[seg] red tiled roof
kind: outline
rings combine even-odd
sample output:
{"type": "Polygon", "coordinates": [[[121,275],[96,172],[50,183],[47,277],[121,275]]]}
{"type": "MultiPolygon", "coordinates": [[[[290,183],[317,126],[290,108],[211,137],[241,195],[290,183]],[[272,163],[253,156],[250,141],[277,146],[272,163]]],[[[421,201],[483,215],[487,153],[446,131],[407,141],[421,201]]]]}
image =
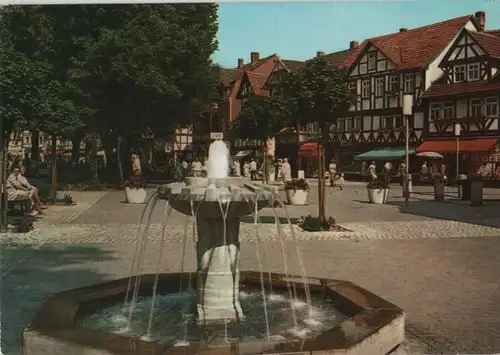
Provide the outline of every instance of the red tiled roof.
{"type": "MultiPolygon", "coordinates": [[[[491,150],[495,147],[497,139],[495,138],[484,138],[482,139],[460,139],[459,148],[461,152],[487,152],[491,150]]],[[[426,141],[416,148],[416,152],[424,152],[453,153],[457,151],[457,142],[453,139],[454,140],[432,141],[426,141]]]]}
{"type": "Polygon", "coordinates": [[[242,77],[244,71],[240,69],[231,69],[221,68],[219,72],[219,78],[222,83],[226,86],[230,86],[232,82],[242,77]]]}
{"type": "Polygon", "coordinates": [[[371,44],[380,49],[395,64],[397,69],[407,69],[423,67],[431,60],[436,57],[439,53],[454,37],[466,24],[472,17],[468,15],[404,31],[381,36],[365,40],[346,60],[344,65],[350,67],[354,64],[360,54],[365,49],[367,45],[371,44]]]}
{"type": "Polygon", "coordinates": [[[496,91],[500,91],[500,80],[491,81],[485,80],[481,80],[479,81],[475,81],[459,83],[447,84],[432,84],[430,88],[422,95],[422,98],[440,97],[447,96],[477,93],[496,91]]]}
{"type": "Polygon", "coordinates": [[[490,56],[494,58],[500,59],[500,38],[494,35],[481,32],[468,31],[469,33],[490,56]]]}
{"type": "Polygon", "coordinates": [[[294,72],[304,67],[305,66],[305,62],[301,61],[284,59],[281,59],[281,60],[284,64],[286,68],[292,72],[294,72]]]}
{"type": "Polygon", "coordinates": [[[340,51],[331,53],[324,56],[325,59],[335,67],[343,67],[344,64],[347,59],[355,50],[356,49],[348,49],[340,51]]]}
{"type": "Polygon", "coordinates": [[[491,30],[485,31],[485,33],[496,36],[500,37],[500,29],[493,29],[495,30],[491,30]]]}
{"type": "Polygon", "coordinates": [[[248,79],[253,92],[256,95],[266,96],[268,94],[267,90],[264,90],[263,87],[267,79],[268,75],[254,72],[252,71],[248,71],[244,74],[246,75],[248,79]]]}

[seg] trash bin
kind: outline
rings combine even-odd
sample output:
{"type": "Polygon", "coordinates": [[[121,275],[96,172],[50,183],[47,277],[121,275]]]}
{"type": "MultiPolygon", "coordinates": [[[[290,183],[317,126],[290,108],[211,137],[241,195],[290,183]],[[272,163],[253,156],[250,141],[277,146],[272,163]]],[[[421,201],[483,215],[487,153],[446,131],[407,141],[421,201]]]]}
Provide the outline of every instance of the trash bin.
{"type": "Polygon", "coordinates": [[[471,180],[467,179],[461,179],[457,181],[457,182],[459,189],[459,195],[461,196],[461,200],[464,201],[470,201],[471,197],[471,180]]]}

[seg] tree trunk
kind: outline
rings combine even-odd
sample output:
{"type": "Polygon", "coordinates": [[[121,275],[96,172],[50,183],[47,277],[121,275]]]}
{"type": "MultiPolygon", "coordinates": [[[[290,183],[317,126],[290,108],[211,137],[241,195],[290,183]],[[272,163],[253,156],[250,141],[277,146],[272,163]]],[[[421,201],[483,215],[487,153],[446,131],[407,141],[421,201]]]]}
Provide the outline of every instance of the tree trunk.
{"type": "MultiPolygon", "coordinates": [[[[296,133],[297,151],[296,155],[297,157],[297,171],[303,169],[302,166],[302,160],[299,155],[300,147],[300,123],[297,119],[296,124],[296,128],[295,126],[296,133]]],[[[298,172],[297,173],[298,175],[298,172]]]]}
{"type": "Polygon", "coordinates": [[[31,160],[35,160],[33,161],[38,162],[40,161],[40,155],[39,142],[40,134],[38,130],[32,130],[31,133],[31,160]]]}
{"type": "Polygon", "coordinates": [[[268,182],[268,177],[267,170],[268,172],[267,161],[267,140],[264,140],[263,149],[263,182],[267,184],[268,182]]]}
{"type": "Polygon", "coordinates": [[[325,216],[324,197],[325,190],[324,179],[324,164],[323,159],[324,155],[323,146],[318,138],[317,146],[317,150],[318,172],[318,216],[321,221],[326,220],[325,216]]]}
{"type": "Polygon", "coordinates": [[[53,134],[51,137],[51,160],[52,164],[51,171],[52,169],[51,190],[51,200],[52,204],[56,205],[57,195],[57,165],[56,167],[57,161],[57,136],[53,134]]]}
{"type": "Polygon", "coordinates": [[[5,185],[7,174],[7,151],[9,139],[9,136],[5,133],[3,125],[1,123],[2,120],[0,120],[0,199],[1,197],[0,206],[0,232],[6,232],[8,227],[7,218],[7,194],[5,185]]]}
{"type": "Polygon", "coordinates": [[[90,149],[89,160],[91,172],[91,182],[94,183],[99,183],[98,166],[97,144],[97,133],[92,133],[91,137],[90,138],[90,149]]]}
{"type": "Polygon", "coordinates": [[[73,163],[78,163],[80,156],[80,146],[82,141],[84,137],[84,134],[80,133],[78,133],[73,136],[71,140],[72,144],[71,161],[73,163]]]}
{"type": "Polygon", "coordinates": [[[119,136],[117,138],[117,150],[116,154],[117,160],[118,169],[120,185],[122,185],[124,181],[124,175],[122,161],[122,138],[123,137],[119,136]]]}

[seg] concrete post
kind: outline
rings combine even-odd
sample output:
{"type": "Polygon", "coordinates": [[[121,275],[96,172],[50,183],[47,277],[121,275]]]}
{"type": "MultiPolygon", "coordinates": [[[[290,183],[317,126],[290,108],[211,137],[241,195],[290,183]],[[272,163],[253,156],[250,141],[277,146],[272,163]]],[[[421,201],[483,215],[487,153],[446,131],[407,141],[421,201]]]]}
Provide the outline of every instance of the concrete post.
{"type": "Polygon", "coordinates": [[[437,201],[441,201],[441,202],[445,200],[445,196],[444,181],[440,178],[439,177],[434,179],[434,200],[437,201]]]}
{"type": "Polygon", "coordinates": [[[471,202],[471,206],[481,206],[483,203],[483,183],[480,179],[476,181],[472,181],[471,184],[471,196],[470,194],[471,202]]]}

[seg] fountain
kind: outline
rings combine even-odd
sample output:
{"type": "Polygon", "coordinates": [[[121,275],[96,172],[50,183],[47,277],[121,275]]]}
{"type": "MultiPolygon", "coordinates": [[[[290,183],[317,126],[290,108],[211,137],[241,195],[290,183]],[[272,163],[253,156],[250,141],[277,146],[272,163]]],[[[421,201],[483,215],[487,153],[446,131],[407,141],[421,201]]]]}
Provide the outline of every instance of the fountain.
{"type": "Polygon", "coordinates": [[[268,354],[274,353],[327,354],[387,354],[404,340],[404,312],[398,307],[350,282],[307,277],[292,227],[290,231],[301,272],[301,276],[291,276],[288,270],[291,261],[285,256],[283,228],[276,217],[276,225],[282,250],[284,274],[264,272],[260,255],[259,211],[281,201],[274,187],[254,183],[248,179],[228,177],[229,165],[229,152],[224,142],[216,141],[210,144],[206,178],[186,178],[185,182],[161,186],[147,204],[141,222],[146,221],[146,228],[140,228],[131,270],[131,277],[66,291],[49,297],[31,323],[23,332],[23,355],[60,354],[104,355],[117,354],[268,354]],[[163,230],[156,274],[141,274],[148,240],[148,224],[156,204],[162,200],[166,201],[165,218],[174,210],[188,216],[183,250],[190,242],[196,251],[197,269],[195,274],[182,269],[180,273],[161,274],[159,267],[163,253],[166,221],[163,230]],[[256,232],[255,244],[259,271],[239,271],[240,243],[240,218],[252,215],[256,232]]]}

